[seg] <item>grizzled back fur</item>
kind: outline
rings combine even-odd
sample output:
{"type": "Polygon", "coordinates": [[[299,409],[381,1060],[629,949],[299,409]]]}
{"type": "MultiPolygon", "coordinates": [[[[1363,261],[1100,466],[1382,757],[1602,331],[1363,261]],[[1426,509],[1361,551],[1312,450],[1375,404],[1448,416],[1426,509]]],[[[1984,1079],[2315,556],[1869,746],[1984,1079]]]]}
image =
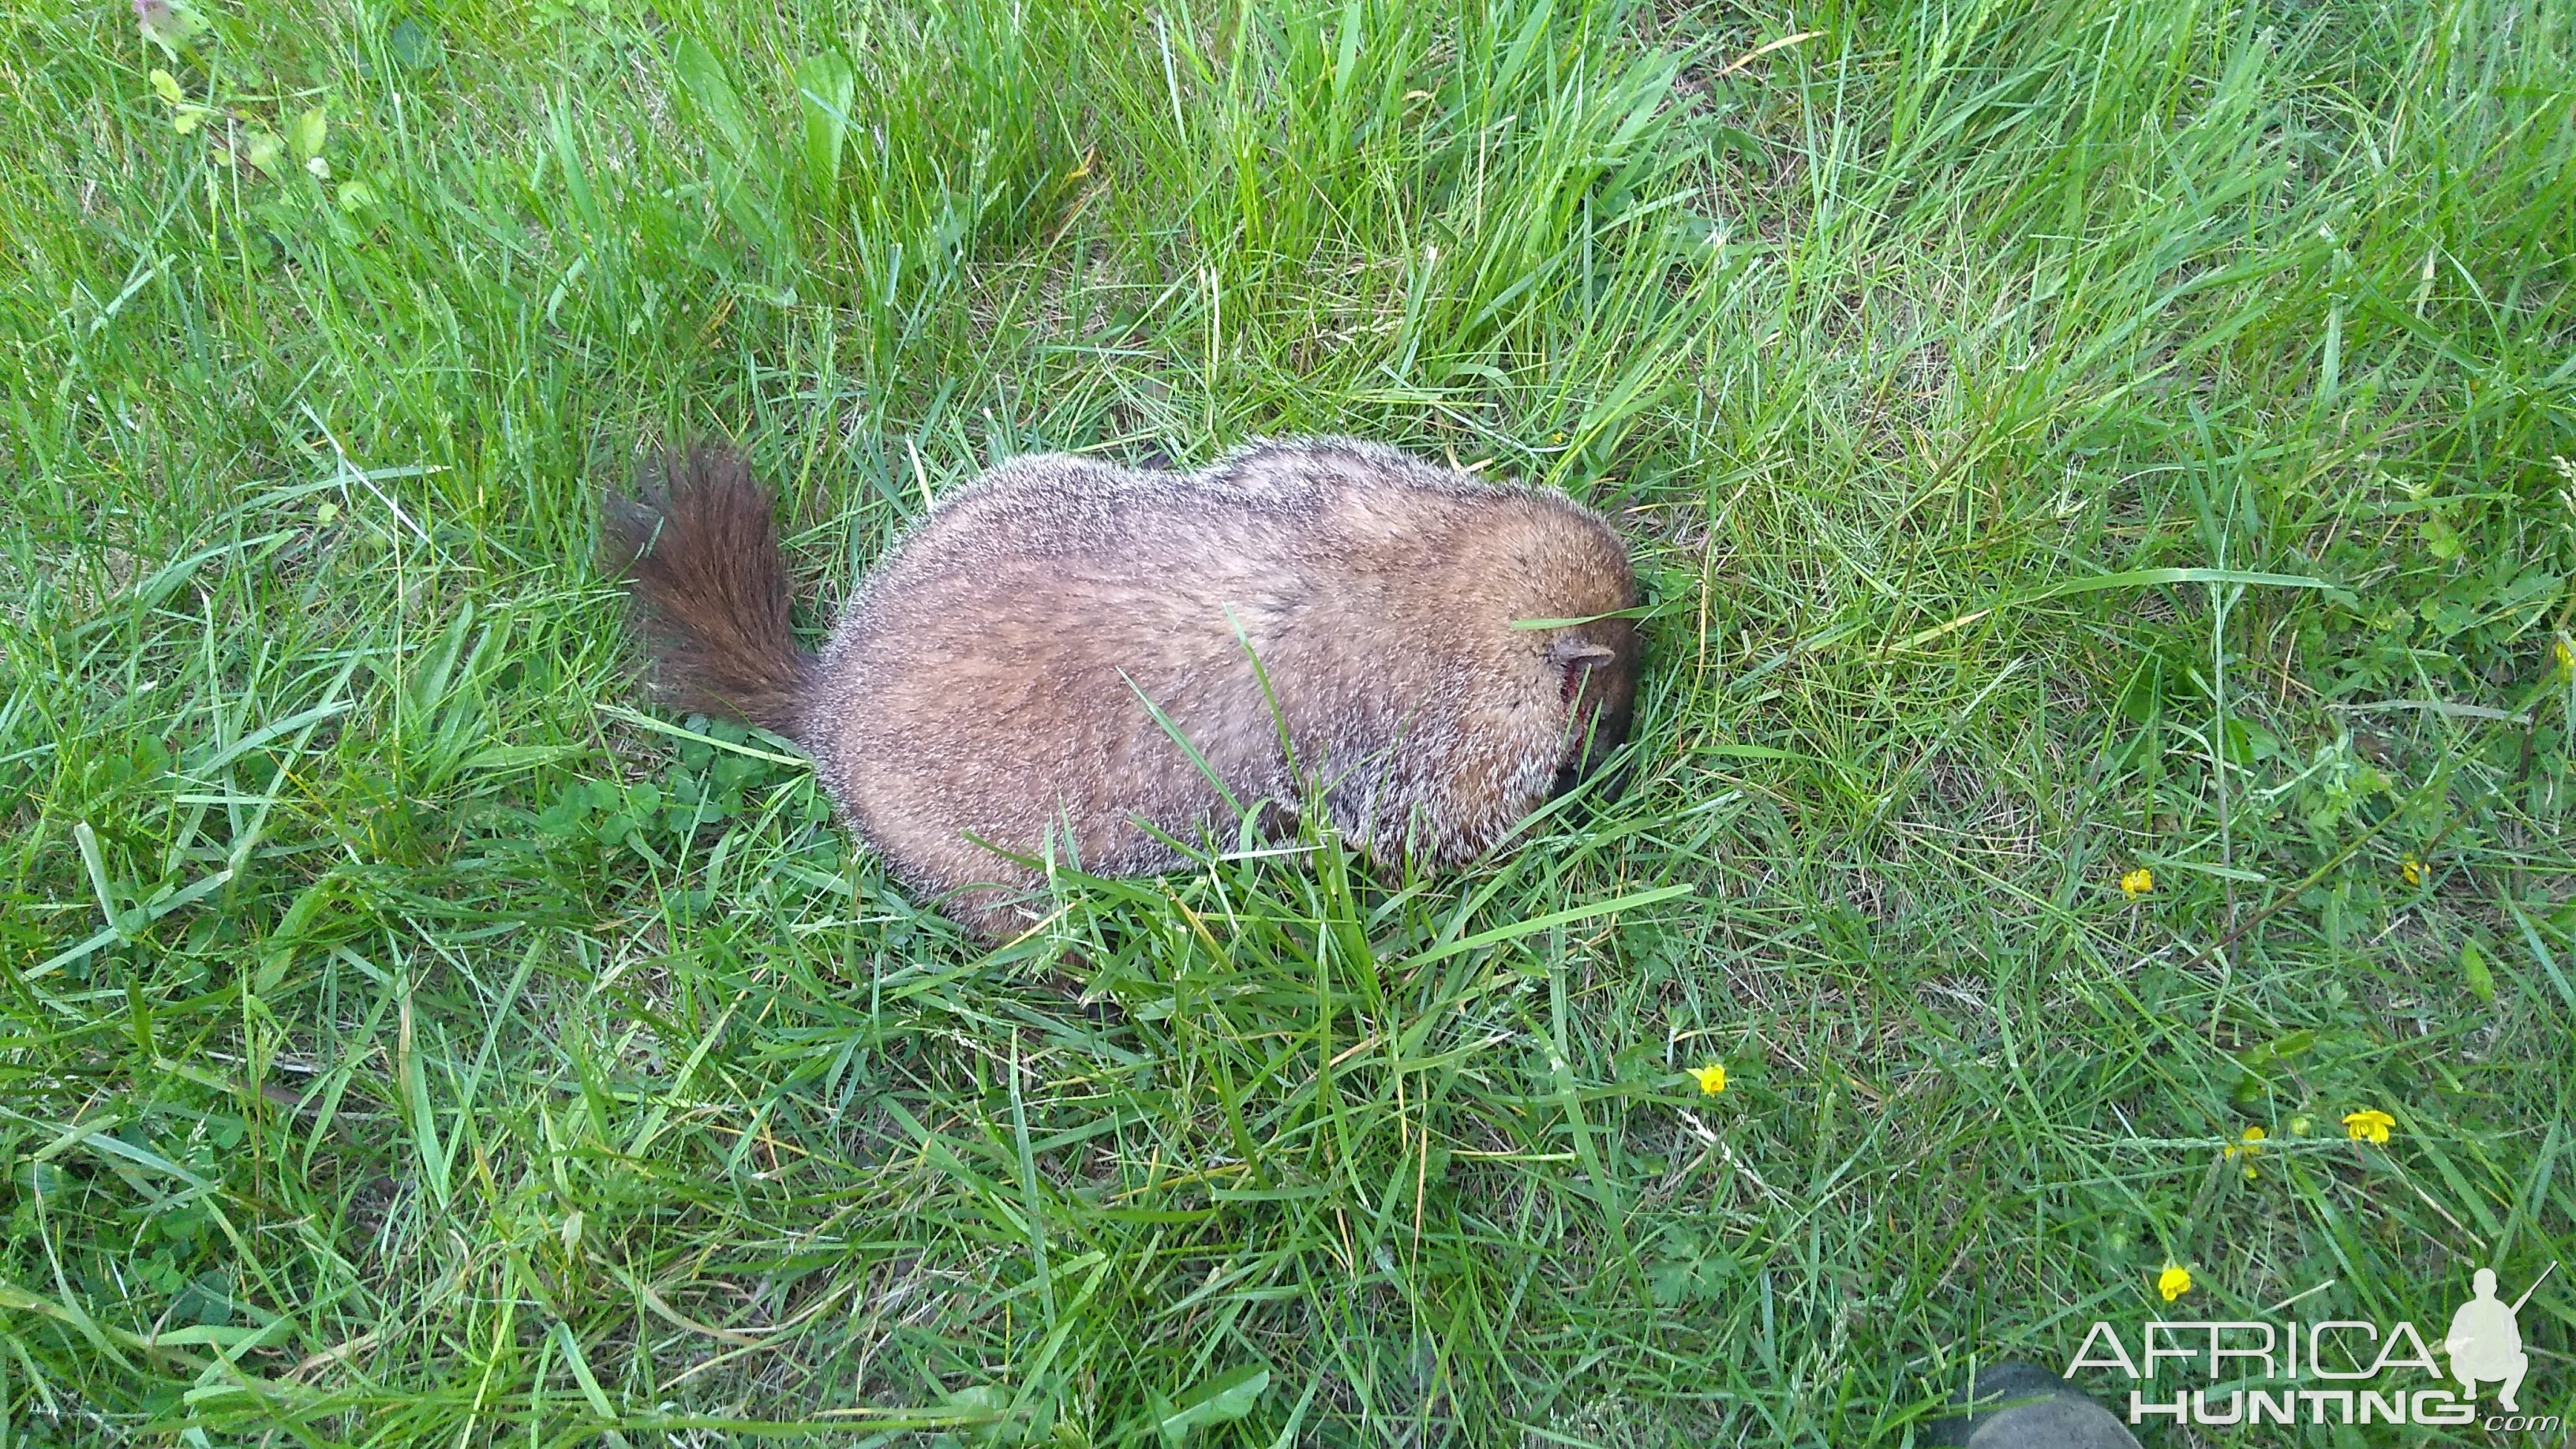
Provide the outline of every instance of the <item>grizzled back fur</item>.
{"type": "Polygon", "coordinates": [[[1492,849],[1532,810],[1599,765],[1627,732],[1639,638],[1625,611],[1636,601],[1625,545],[1600,516],[1560,497],[1435,467],[1375,443],[1316,439],[1252,445],[1197,473],[1132,470],[1062,454],[1018,457],[944,499],[871,571],[818,660],[794,652],[765,500],[737,464],[688,458],[635,573],[639,615],[675,700],[727,702],[803,744],[837,806],[903,881],[989,937],[1021,929],[1047,859],[1103,874],[1158,873],[1184,860],[1158,838],[1232,829],[1238,809],[1279,831],[1311,802],[1362,851],[1437,870],[1492,849]]]}

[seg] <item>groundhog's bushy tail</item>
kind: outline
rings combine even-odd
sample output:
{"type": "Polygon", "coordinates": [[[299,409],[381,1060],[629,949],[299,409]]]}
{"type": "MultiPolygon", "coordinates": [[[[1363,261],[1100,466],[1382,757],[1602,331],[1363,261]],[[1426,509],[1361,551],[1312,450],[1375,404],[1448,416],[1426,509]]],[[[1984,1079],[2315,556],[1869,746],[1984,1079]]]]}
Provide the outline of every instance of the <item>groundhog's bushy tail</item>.
{"type": "Polygon", "coordinates": [[[754,482],[743,460],[720,445],[698,444],[661,458],[659,481],[638,501],[611,494],[603,503],[602,567],[629,577],[635,621],[647,649],[653,681],[663,701],[678,709],[737,718],[792,738],[802,729],[800,703],[813,669],[813,658],[797,647],[790,627],[788,582],[768,491],[754,482]]]}

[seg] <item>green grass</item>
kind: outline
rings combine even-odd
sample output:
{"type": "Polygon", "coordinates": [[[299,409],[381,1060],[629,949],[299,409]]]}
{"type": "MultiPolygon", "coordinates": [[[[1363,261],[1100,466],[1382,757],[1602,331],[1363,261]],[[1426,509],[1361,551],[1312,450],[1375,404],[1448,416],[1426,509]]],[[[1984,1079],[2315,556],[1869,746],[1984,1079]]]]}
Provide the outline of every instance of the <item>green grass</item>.
{"type": "Polygon", "coordinates": [[[504,0],[276,7],[206,3],[211,32],[164,56],[119,3],[21,7],[0,20],[0,343],[8,351],[0,652],[0,1443],[714,1444],[757,1431],[831,1442],[1901,1445],[1979,1360],[2065,1362],[2091,1320],[2336,1314],[2440,1329],[2480,1263],[2519,1286],[2563,1263],[2523,1316],[2542,1412],[2576,1394],[2576,885],[2565,648],[2575,596],[2576,10],[2561,4],[1959,0],[1768,9],[1587,0],[1102,3],[504,0]],[[1621,514],[1657,610],[1627,794],[1533,823],[1523,850],[1447,881],[1383,885],[1325,841],[1160,882],[1067,882],[1054,934],[987,958],[891,887],[773,743],[640,711],[612,587],[587,564],[596,489],[655,439],[730,434],[782,485],[815,624],[926,498],[1034,446],[1196,462],[1256,433],[1353,431],[1562,488],[1621,514]],[[1126,1016],[1104,1025],[1048,984],[1067,948],[1126,1016]],[[2396,1118],[2384,1148],[2346,1142],[2337,1119],[2365,1106],[2396,1118]],[[2169,1310],[2150,1286],[2169,1261],[2197,1285],[2169,1310]],[[2251,1181],[2220,1149],[2265,1128],[2251,1181]]]}

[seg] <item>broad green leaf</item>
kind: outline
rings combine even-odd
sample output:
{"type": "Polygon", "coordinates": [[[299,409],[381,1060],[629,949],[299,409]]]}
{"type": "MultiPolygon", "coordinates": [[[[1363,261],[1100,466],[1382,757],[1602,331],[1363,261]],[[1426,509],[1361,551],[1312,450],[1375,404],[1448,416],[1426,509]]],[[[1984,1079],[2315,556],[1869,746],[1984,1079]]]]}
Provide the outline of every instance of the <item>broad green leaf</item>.
{"type": "Polygon", "coordinates": [[[2463,940],[2460,955],[2460,967],[2468,990],[2482,1001],[2493,1001],[2495,994],[2495,984],[2483,950],[2474,938],[2463,940]]]}
{"type": "Polygon", "coordinates": [[[288,137],[298,161],[313,159],[322,151],[326,139],[327,123],[325,109],[317,105],[304,111],[288,123],[288,137]]]}
{"type": "Polygon", "coordinates": [[[714,130],[721,147],[739,164],[751,163],[754,140],[735,91],[715,56],[693,37],[682,36],[674,49],[674,71],[687,97],[714,130]]]}
{"type": "Polygon", "coordinates": [[[835,52],[819,52],[800,62],[795,71],[802,118],[802,160],[808,185],[819,191],[828,190],[838,183],[841,159],[855,93],[855,75],[847,61],[835,52]]]}
{"type": "Polygon", "coordinates": [[[261,171],[272,176],[277,175],[285,143],[279,136],[263,129],[252,129],[245,134],[241,153],[244,159],[261,171]]]}
{"type": "Polygon", "coordinates": [[[1175,1449],[1186,1441],[1193,1430],[1213,1424],[1239,1420],[1250,1413],[1270,1384],[1269,1370],[1248,1364],[1209,1380],[1185,1394],[1178,1403],[1167,1408],[1158,1405],[1157,1427],[1166,1445],[1175,1449]]]}

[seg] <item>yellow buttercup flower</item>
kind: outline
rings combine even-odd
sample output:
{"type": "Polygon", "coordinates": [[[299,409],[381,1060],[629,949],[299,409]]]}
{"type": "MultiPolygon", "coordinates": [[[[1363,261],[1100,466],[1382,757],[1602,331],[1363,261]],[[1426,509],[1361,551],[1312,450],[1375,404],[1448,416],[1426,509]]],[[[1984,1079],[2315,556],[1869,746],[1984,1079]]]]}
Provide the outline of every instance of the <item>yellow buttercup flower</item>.
{"type": "Polygon", "coordinates": [[[2363,1109],[2347,1114],[2341,1119],[2351,1140],[2385,1144],[2390,1140],[2391,1129],[2396,1123],[2392,1115],[2378,1109],[2363,1109]]]}
{"type": "Polygon", "coordinates": [[[2122,875],[2119,879],[2119,884],[2125,896],[2132,900],[2153,890],[2154,878],[2150,869],[2143,865],[2122,875]]]}
{"type": "Polygon", "coordinates": [[[1722,1064],[1711,1063],[1693,1070],[1691,1074],[1696,1080],[1703,1094],[1713,1096],[1723,1092],[1727,1084],[1727,1072],[1722,1064]]]}
{"type": "Polygon", "coordinates": [[[2572,645],[2568,639],[2561,638],[2553,645],[2553,657],[2560,672],[2576,672],[2576,645],[2572,645]]]}
{"type": "Polygon", "coordinates": [[[2223,1151],[2223,1158],[2234,1159],[2241,1155],[2246,1158],[2244,1173],[2248,1181],[2256,1177],[2256,1169],[2252,1159],[2259,1151],[2267,1135],[2265,1129],[2258,1125],[2249,1125],[2242,1132],[2240,1142],[2226,1147],[2223,1151]]]}
{"type": "Polygon", "coordinates": [[[2171,1302],[2192,1288],[2192,1277],[2188,1270],[2178,1265],[2166,1265],[2156,1280],[2156,1288],[2166,1302],[2171,1302]]]}
{"type": "Polygon", "coordinates": [[[2400,866],[2400,876],[2409,887],[2422,885],[2427,870],[2421,861],[2410,855],[2402,860],[2400,866]]]}

